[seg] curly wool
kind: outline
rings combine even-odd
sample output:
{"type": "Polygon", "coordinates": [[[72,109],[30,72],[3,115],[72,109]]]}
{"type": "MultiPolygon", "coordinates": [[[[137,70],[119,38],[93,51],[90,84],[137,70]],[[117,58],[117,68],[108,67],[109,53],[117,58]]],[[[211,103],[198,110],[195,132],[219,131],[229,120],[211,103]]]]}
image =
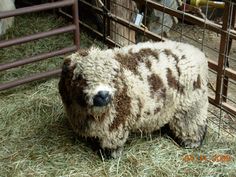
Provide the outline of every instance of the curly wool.
{"type": "Polygon", "coordinates": [[[168,124],[170,128],[178,139],[187,147],[198,147],[202,142],[206,129],[207,119],[208,97],[207,85],[208,71],[207,60],[205,56],[199,49],[187,44],[170,41],[164,42],[146,42],[115,49],[101,50],[97,48],[92,48],[87,51],[81,51],[71,55],[65,60],[61,77],[59,84],[59,90],[70,122],[75,132],[82,136],[89,137],[95,137],[99,139],[102,148],[115,149],[122,147],[126,141],[130,132],[143,132],[150,133],[168,124]],[[111,103],[105,107],[97,107],[93,106],[92,99],[95,94],[98,87],[108,89],[112,97],[111,103]]]}

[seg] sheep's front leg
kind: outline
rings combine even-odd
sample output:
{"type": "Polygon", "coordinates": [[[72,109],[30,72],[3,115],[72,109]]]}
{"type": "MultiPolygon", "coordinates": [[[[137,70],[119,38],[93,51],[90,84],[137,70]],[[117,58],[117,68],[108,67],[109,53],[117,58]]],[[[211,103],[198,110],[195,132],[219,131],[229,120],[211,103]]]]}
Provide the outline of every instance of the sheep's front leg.
{"type": "Polygon", "coordinates": [[[122,129],[116,129],[118,130],[113,130],[113,131],[108,133],[107,136],[100,139],[100,144],[101,148],[100,155],[106,158],[117,158],[121,156],[122,154],[123,149],[124,145],[128,138],[129,132],[122,129]]]}
{"type": "Polygon", "coordinates": [[[121,156],[123,151],[123,147],[118,147],[115,149],[106,148],[100,149],[100,150],[99,152],[101,157],[107,159],[111,159],[111,158],[115,159],[120,157],[121,156]]]}

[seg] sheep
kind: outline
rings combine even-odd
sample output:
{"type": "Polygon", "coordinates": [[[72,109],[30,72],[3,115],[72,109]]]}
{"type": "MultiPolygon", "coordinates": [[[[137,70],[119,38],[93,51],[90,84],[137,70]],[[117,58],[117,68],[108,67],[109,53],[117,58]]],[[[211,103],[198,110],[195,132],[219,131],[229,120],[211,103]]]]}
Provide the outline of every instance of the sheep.
{"type": "MultiPolygon", "coordinates": [[[[14,17],[10,17],[8,18],[0,19],[0,36],[5,34],[7,30],[8,29],[12,26],[14,21],[14,17]]],[[[15,6],[14,1],[16,0],[0,0],[0,12],[4,11],[13,10],[15,9],[15,6]]]]}
{"type": "Polygon", "coordinates": [[[65,58],[59,83],[59,92],[70,123],[75,133],[83,137],[93,137],[98,139],[101,147],[105,152],[109,152],[110,157],[115,158],[120,156],[124,145],[127,140],[130,133],[134,132],[151,133],[167,125],[179,141],[180,145],[186,148],[196,148],[201,145],[205,135],[207,127],[208,93],[207,83],[208,81],[208,67],[207,60],[203,52],[191,45],[172,41],[164,42],[145,42],[118,48],[103,50],[93,47],[87,50],[81,50],[65,58]]]}

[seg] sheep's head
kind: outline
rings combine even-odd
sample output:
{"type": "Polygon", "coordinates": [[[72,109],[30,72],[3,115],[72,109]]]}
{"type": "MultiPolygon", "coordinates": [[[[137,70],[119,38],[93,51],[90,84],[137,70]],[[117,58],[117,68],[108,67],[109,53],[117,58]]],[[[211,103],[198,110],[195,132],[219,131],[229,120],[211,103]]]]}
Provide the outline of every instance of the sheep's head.
{"type": "Polygon", "coordinates": [[[98,49],[93,48],[88,51],[79,52],[71,55],[65,61],[63,66],[61,79],[59,84],[59,88],[62,99],[65,105],[67,106],[71,104],[77,105],[86,111],[88,115],[95,117],[99,116],[105,113],[109,108],[112,104],[113,99],[116,91],[115,86],[115,81],[117,76],[119,72],[119,65],[116,61],[112,59],[112,53],[110,50],[102,51],[98,49]]]}

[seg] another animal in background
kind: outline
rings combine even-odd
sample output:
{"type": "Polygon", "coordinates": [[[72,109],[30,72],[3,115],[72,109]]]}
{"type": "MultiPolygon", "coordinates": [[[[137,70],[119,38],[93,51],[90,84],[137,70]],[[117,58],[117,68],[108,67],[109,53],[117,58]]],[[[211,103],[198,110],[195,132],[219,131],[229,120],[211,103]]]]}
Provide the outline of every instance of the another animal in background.
{"type": "Polygon", "coordinates": [[[187,44],[170,41],[156,43],[152,42],[141,43],[120,48],[101,50],[97,48],[92,48],[87,51],[83,51],[75,53],[66,58],[63,65],[59,86],[59,91],[70,123],[74,131],[82,137],[94,137],[98,139],[101,147],[105,152],[109,152],[111,157],[116,157],[120,155],[122,148],[131,132],[137,132],[150,133],[166,125],[171,129],[181,145],[187,148],[195,148],[200,146],[204,138],[206,132],[207,122],[208,96],[207,81],[208,83],[208,65],[206,57],[199,49],[187,44]]]}
{"type": "MultiPolygon", "coordinates": [[[[6,18],[0,19],[0,35],[2,35],[6,33],[7,29],[11,27],[12,26],[14,21],[14,17],[8,17],[10,18],[6,18]]],[[[4,11],[13,10],[15,9],[15,3],[14,5],[15,0],[0,0],[0,12],[4,11]]]]}

